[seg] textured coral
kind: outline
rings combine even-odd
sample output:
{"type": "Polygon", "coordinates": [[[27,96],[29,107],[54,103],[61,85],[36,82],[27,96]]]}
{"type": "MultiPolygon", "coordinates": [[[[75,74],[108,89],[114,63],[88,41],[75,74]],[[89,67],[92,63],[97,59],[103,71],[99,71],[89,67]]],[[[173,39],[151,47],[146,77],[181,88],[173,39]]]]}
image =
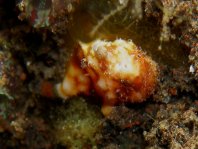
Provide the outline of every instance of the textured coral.
{"type": "Polygon", "coordinates": [[[190,108],[188,104],[180,102],[176,104],[169,104],[165,107],[162,106],[158,113],[152,128],[149,132],[144,131],[144,135],[146,140],[149,144],[150,145],[146,148],[159,149],[166,147],[164,148],[177,149],[183,148],[186,149],[190,148],[192,149],[196,149],[198,146],[197,139],[198,141],[198,130],[197,132],[198,124],[197,109],[197,105],[194,103],[191,104],[194,105],[190,108]]]}
{"type": "Polygon", "coordinates": [[[192,95],[197,97],[197,86],[195,82],[194,77],[189,73],[187,68],[183,68],[171,69],[167,67],[169,66],[160,66],[160,69],[159,82],[156,88],[155,94],[153,96],[153,100],[157,102],[168,103],[175,100],[177,98],[183,96],[183,94],[187,94],[192,95]]]}
{"type": "Polygon", "coordinates": [[[179,38],[181,44],[185,45],[186,48],[190,50],[189,61],[191,64],[190,69],[191,67],[190,72],[194,74],[195,77],[198,81],[198,35],[197,37],[198,29],[198,17],[197,19],[198,13],[198,1],[194,0],[160,0],[159,2],[154,0],[146,0],[145,11],[147,16],[152,16],[158,19],[158,21],[161,21],[162,29],[161,35],[161,39],[162,41],[166,41],[170,39],[171,38],[179,38]]]}

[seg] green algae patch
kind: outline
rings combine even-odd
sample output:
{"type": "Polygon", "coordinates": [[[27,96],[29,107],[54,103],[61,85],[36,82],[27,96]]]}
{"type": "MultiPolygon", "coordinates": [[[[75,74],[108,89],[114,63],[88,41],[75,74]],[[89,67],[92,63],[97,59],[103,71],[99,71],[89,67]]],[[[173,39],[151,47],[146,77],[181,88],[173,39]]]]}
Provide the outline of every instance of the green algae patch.
{"type": "Polygon", "coordinates": [[[90,146],[93,148],[95,145],[96,137],[94,137],[97,133],[101,124],[102,115],[100,113],[100,109],[97,107],[89,104],[85,102],[85,100],[81,98],[71,99],[70,102],[65,107],[63,106],[58,109],[57,108],[58,113],[58,117],[54,124],[55,131],[55,135],[57,142],[64,146],[66,146],[70,148],[82,148],[86,146],[90,146]]]}

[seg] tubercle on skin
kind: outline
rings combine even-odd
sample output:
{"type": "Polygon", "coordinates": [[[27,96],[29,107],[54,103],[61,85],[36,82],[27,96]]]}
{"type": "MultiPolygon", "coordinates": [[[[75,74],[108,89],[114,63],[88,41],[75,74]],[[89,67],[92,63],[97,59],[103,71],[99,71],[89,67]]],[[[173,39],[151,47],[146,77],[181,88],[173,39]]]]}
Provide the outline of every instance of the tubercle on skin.
{"type": "Polygon", "coordinates": [[[157,68],[157,64],[149,57],[145,55],[145,53],[138,49],[138,48],[133,42],[120,39],[111,42],[107,41],[97,40],[90,43],[80,43],[80,46],[74,56],[72,57],[63,81],[63,82],[56,85],[56,90],[59,96],[65,99],[71,96],[82,94],[89,95],[91,89],[95,89],[96,94],[100,96],[102,100],[102,113],[106,116],[110,113],[113,107],[118,104],[127,102],[131,103],[138,102],[143,102],[147,98],[154,92],[157,81],[158,73],[157,68]]]}

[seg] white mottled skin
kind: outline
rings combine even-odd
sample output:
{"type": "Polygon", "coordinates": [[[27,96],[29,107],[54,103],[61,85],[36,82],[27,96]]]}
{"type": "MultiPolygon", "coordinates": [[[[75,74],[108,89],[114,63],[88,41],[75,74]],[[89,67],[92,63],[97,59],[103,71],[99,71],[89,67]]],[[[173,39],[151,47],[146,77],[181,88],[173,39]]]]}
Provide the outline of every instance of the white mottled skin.
{"type": "Polygon", "coordinates": [[[69,67],[67,71],[63,82],[58,84],[56,87],[57,92],[59,96],[66,99],[68,97],[80,94],[89,94],[91,88],[93,90],[100,96],[103,102],[102,111],[104,115],[108,115],[114,105],[119,103],[126,102],[142,102],[149,96],[153,93],[157,81],[157,66],[155,62],[151,60],[151,58],[147,56],[140,50],[137,47],[132,41],[127,41],[120,39],[118,39],[112,42],[101,40],[97,40],[90,43],[80,43],[81,48],[78,49],[77,55],[81,55],[76,58],[72,58],[69,67]],[[84,66],[76,65],[75,61],[80,61],[83,60],[84,66]]]}

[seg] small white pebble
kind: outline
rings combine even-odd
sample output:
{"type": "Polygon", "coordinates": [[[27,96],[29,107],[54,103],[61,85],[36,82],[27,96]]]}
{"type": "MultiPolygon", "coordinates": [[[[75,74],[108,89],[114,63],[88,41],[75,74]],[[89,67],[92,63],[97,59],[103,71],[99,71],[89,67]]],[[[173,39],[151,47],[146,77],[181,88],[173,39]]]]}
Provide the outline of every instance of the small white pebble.
{"type": "Polygon", "coordinates": [[[122,4],[126,1],[124,0],[119,0],[119,3],[122,4]]]}
{"type": "Polygon", "coordinates": [[[190,73],[194,73],[195,71],[195,69],[193,65],[190,65],[189,71],[190,73]]]}
{"type": "Polygon", "coordinates": [[[26,63],[27,66],[30,66],[31,64],[30,60],[29,62],[28,60],[26,63]]]}

